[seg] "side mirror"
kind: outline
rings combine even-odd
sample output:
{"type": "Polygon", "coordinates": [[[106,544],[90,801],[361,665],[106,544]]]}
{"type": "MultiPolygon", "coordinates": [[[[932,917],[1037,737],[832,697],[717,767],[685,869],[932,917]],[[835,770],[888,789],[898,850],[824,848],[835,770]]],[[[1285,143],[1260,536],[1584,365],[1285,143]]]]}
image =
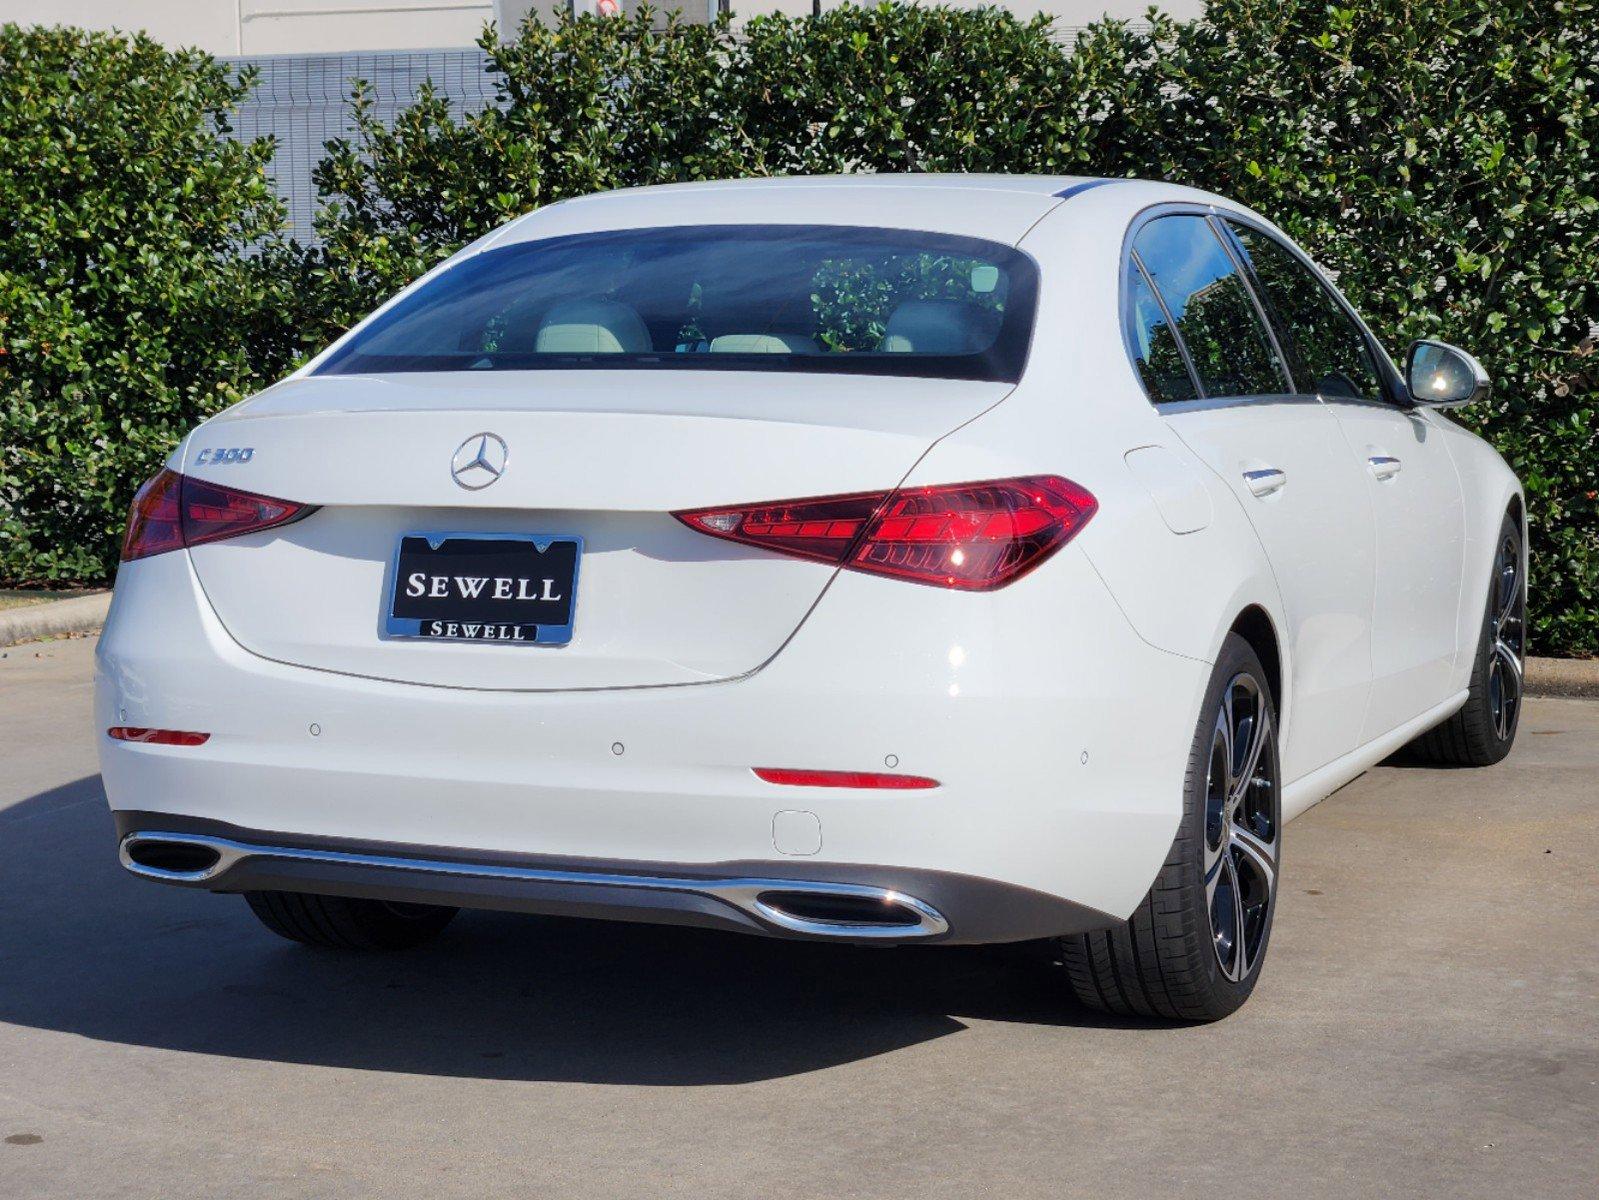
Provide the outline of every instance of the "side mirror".
{"type": "Polygon", "coordinates": [[[1412,401],[1419,405],[1436,408],[1458,408],[1487,399],[1491,392],[1491,382],[1483,367],[1472,355],[1447,343],[1424,339],[1413,342],[1406,355],[1406,382],[1412,401]]]}

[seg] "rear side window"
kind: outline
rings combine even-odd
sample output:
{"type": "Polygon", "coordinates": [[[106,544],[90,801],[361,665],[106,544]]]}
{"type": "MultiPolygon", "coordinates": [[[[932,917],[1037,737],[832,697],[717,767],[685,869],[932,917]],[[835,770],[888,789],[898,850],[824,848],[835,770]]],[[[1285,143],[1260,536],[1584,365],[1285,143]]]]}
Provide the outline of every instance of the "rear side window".
{"type": "Polygon", "coordinates": [[[1158,403],[1194,399],[1198,395],[1193,378],[1176,339],[1169,320],[1142,270],[1135,265],[1132,274],[1132,325],[1134,361],[1147,392],[1158,403]]]}
{"type": "Polygon", "coordinates": [[[1173,215],[1152,220],[1141,229],[1134,240],[1135,255],[1159,295],[1207,397],[1219,398],[1286,393],[1292,391],[1285,369],[1233,259],[1206,218],[1198,215],[1173,215]]]}
{"type": "Polygon", "coordinates": [[[1383,394],[1369,345],[1358,326],[1319,278],[1287,248],[1267,234],[1242,224],[1228,221],[1228,227],[1240,243],[1280,332],[1287,336],[1289,353],[1305,389],[1329,396],[1380,399],[1383,394]]]}
{"type": "Polygon", "coordinates": [[[1031,336],[1037,272],[1028,256],[996,242],[912,231],[832,226],[692,226],[600,232],[532,241],[482,252],[445,271],[367,325],[317,369],[320,374],[605,368],[615,370],[723,369],[877,374],[1010,381],[1019,380],[1031,336]]]}

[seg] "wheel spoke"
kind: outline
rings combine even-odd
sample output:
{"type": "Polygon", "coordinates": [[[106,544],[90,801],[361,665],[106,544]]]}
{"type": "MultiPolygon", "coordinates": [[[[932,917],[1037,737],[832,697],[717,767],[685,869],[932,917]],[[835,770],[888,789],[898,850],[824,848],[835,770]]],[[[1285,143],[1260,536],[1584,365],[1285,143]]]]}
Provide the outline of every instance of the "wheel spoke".
{"type": "Polygon", "coordinates": [[[1233,756],[1230,765],[1228,795],[1229,805],[1235,807],[1237,799],[1246,785],[1249,777],[1248,765],[1256,734],[1257,718],[1251,712],[1239,718],[1235,730],[1235,743],[1233,747],[1233,756]]]}
{"type": "Polygon", "coordinates": [[[1518,697],[1523,688],[1523,667],[1517,654],[1513,648],[1501,639],[1495,641],[1494,654],[1508,670],[1511,684],[1515,693],[1518,697]]]}
{"type": "Polygon", "coordinates": [[[1234,748],[1234,728],[1232,724],[1232,714],[1230,701],[1218,715],[1216,734],[1221,740],[1223,748],[1223,759],[1224,777],[1221,783],[1221,792],[1225,795],[1231,783],[1234,748]]]}
{"type": "Polygon", "coordinates": [[[1222,708],[1218,718],[1218,725],[1224,739],[1226,775],[1222,785],[1222,794],[1225,800],[1231,796],[1234,786],[1238,731],[1237,724],[1237,716],[1234,705],[1233,690],[1230,685],[1223,694],[1222,708]]]}
{"type": "MultiPolygon", "coordinates": [[[[1507,557],[1500,571],[1499,582],[1499,600],[1495,622],[1495,632],[1503,629],[1506,623],[1514,617],[1518,604],[1520,591],[1519,584],[1519,570],[1513,558],[1507,557]]],[[[1508,546],[1501,550],[1501,554],[1513,553],[1508,546]]]]}
{"type": "Polygon", "coordinates": [[[1490,657],[1487,677],[1487,700],[1495,737],[1502,741],[1508,732],[1508,724],[1505,700],[1506,683],[1502,662],[1496,654],[1490,657]]]}
{"type": "Polygon", "coordinates": [[[1227,801],[1230,778],[1231,743],[1225,713],[1219,712],[1215,723],[1208,767],[1205,798],[1205,841],[1204,862],[1207,880],[1213,865],[1226,843],[1227,801]]]}
{"type": "Polygon", "coordinates": [[[1230,853],[1228,857],[1233,876],[1234,940],[1234,980],[1240,980],[1247,976],[1251,965],[1242,880],[1237,868],[1236,861],[1230,853]]]}
{"type": "Polygon", "coordinates": [[[1238,964],[1242,954],[1240,941],[1242,933],[1240,891],[1236,872],[1229,849],[1225,846],[1218,857],[1206,886],[1207,905],[1217,958],[1223,972],[1229,979],[1239,980],[1238,964]]]}
{"type": "Polygon", "coordinates": [[[1243,769],[1233,782],[1233,789],[1229,797],[1230,809],[1235,812],[1241,807],[1256,777],[1263,751],[1270,734],[1270,719],[1263,708],[1257,707],[1256,715],[1251,719],[1250,742],[1246,751],[1243,769]]]}
{"type": "Polygon", "coordinates": [[[1215,855],[1214,860],[1207,865],[1205,879],[1205,892],[1207,904],[1213,906],[1217,889],[1227,869],[1227,861],[1229,846],[1228,842],[1224,841],[1221,851],[1215,855]]]}
{"type": "Polygon", "coordinates": [[[1268,894],[1275,889],[1276,867],[1274,855],[1275,845],[1262,839],[1246,828],[1235,826],[1231,832],[1232,847],[1260,874],[1268,894]]]}
{"type": "Polygon", "coordinates": [[[1232,864],[1237,889],[1235,897],[1240,979],[1247,975],[1254,962],[1275,888],[1276,870],[1273,853],[1274,841],[1271,845],[1244,828],[1233,827],[1228,854],[1232,864]],[[1245,880],[1252,876],[1258,881],[1261,890],[1250,889],[1246,904],[1245,880]],[[1258,912],[1259,920],[1251,926],[1250,915],[1258,912]]]}
{"type": "Polygon", "coordinates": [[[1515,714],[1523,689],[1522,666],[1513,650],[1501,640],[1495,640],[1489,670],[1489,693],[1490,709],[1496,737],[1502,741],[1509,737],[1515,714]]]}

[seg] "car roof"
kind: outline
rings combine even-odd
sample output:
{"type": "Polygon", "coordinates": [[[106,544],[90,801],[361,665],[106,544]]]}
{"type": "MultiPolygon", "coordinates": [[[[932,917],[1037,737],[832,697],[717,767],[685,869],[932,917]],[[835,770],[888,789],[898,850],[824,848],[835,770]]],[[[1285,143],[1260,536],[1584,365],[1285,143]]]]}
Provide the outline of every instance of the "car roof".
{"type": "Polygon", "coordinates": [[[665,184],[595,193],[550,204],[502,228],[479,248],[585,233],[691,225],[786,224],[845,225],[905,229],[964,236],[1015,245],[1052,210],[1082,195],[1086,201],[1072,206],[1089,220],[1123,224],[1136,212],[1151,205],[1179,201],[1248,210],[1210,193],[1162,181],[1059,175],[877,173],[842,176],[799,176],[665,184]]]}
{"type": "Polygon", "coordinates": [[[805,224],[891,227],[975,237],[1014,245],[1065,196],[1100,181],[1076,176],[874,174],[846,176],[768,178],[651,186],[598,193],[551,204],[507,226],[491,243],[496,246],[557,236],[624,229],[711,224],[805,224]]]}
{"type": "Polygon", "coordinates": [[[1103,181],[1089,176],[982,173],[938,173],[885,172],[842,175],[803,175],[662,184],[623,190],[619,193],[599,193],[637,195],[673,192],[708,193],[725,190],[773,190],[826,188],[849,192],[865,189],[896,188],[926,188],[966,192],[993,191],[1049,196],[1080,184],[1103,181]]]}

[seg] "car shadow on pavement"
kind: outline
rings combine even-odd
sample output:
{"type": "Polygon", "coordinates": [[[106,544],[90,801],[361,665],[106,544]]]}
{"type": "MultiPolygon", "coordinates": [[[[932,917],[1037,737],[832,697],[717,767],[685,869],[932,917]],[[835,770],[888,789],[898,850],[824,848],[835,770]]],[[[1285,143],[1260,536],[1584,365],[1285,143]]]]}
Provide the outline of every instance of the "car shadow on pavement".
{"type": "Polygon", "coordinates": [[[1056,972],[1016,951],[933,947],[882,949],[786,942],[719,932],[474,912],[465,913],[431,946],[397,955],[350,955],[293,946],[260,927],[241,898],[155,885],[126,876],[115,860],[113,831],[96,775],[0,809],[0,1021],[114,1042],[233,1057],[438,1075],[659,1085],[726,1084],[786,1076],[874,1056],[962,1031],[965,1019],[1093,1027],[1123,1023],[1073,1006],[1056,972]]]}

